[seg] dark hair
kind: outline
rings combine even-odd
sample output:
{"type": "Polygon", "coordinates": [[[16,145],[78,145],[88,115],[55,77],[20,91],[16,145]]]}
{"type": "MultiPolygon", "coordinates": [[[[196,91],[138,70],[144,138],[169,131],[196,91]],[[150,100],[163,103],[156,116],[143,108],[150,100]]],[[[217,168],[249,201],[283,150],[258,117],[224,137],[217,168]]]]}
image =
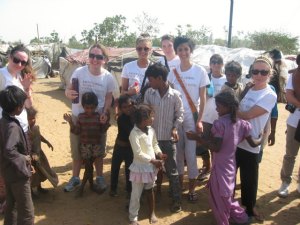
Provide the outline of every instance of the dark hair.
{"type": "Polygon", "coordinates": [[[145,76],[148,77],[153,77],[155,78],[162,77],[162,80],[165,81],[167,80],[167,77],[169,72],[167,68],[163,64],[162,65],[160,61],[149,66],[145,72],[145,76]]]}
{"type": "Polygon", "coordinates": [[[19,44],[12,48],[9,52],[10,57],[13,57],[15,53],[20,52],[25,52],[27,54],[28,58],[27,64],[26,64],[24,68],[21,72],[22,77],[24,77],[24,75],[28,73],[33,75],[33,79],[35,82],[36,76],[36,75],[33,69],[32,65],[31,54],[28,48],[26,48],[24,44],[19,44]]]}
{"type": "Polygon", "coordinates": [[[229,108],[230,110],[230,116],[233,123],[235,123],[237,119],[237,118],[236,114],[239,106],[239,102],[234,92],[232,91],[225,91],[220,93],[215,96],[215,102],[220,104],[224,106],[229,108]]]}
{"type": "Polygon", "coordinates": [[[213,54],[210,58],[210,63],[213,61],[217,61],[219,63],[223,64],[223,59],[221,55],[217,54],[213,54]]]}
{"type": "Polygon", "coordinates": [[[23,90],[16,86],[9,86],[0,92],[0,105],[5,112],[9,114],[11,113],[19,107],[23,107],[24,104],[26,99],[27,99],[27,95],[23,90]]]}
{"type": "Polygon", "coordinates": [[[14,47],[9,51],[9,55],[12,56],[17,52],[25,52],[28,56],[28,60],[30,57],[30,51],[23,45],[25,44],[21,44],[17,45],[14,47]]]}
{"type": "Polygon", "coordinates": [[[139,125],[143,121],[150,118],[152,113],[155,111],[153,109],[150,105],[146,104],[142,104],[136,105],[134,109],[134,113],[132,115],[133,120],[135,124],[139,125]]]}
{"type": "Polygon", "coordinates": [[[121,95],[118,99],[118,107],[121,108],[123,104],[128,103],[133,103],[133,102],[131,98],[128,94],[124,94],[126,95],[121,95]]]}
{"type": "Polygon", "coordinates": [[[193,49],[194,51],[196,45],[195,44],[193,40],[186,36],[179,36],[175,38],[173,46],[174,46],[174,49],[177,54],[177,49],[179,45],[186,43],[187,43],[190,48],[191,52],[193,52],[193,49]]]}
{"type": "Polygon", "coordinates": [[[271,58],[275,61],[280,61],[282,58],[282,52],[281,54],[280,50],[276,49],[272,49],[274,50],[269,51],[269,54],[271,58]]]}
{"type": "Polygon", "coordinates": [[[98,105],[98,99],[95,93],[91,92],[87,92],[83,94],[81,99],[81,103],[83,107],[86,105],[92,105],[97,107],[98,105]]]}
{"type": "Polygon", "coordinates": [[[233,61],[231,61],[227,63],[226,62],[225,69],[225,76],[228,73],[232,73],[236,75],[239,78],[241,76],[242,72],[242,68],[240,64],[240,63],[237,62],[232,60],[233,61]]]}
{"type": "Polygon", "coordinates": [[[161,41],[162,43],[165,39],[166,40],[170,41],[174,43],[174,37],[172,35],[166,34],[161,37],[161,41]]]}
{"type": "Polygon", "coordinates": [[[34,117],[36,116],[38,111],[32,106],[30,108],[26,108],[28,118],[29,117],[31,116],[34,117]]]}

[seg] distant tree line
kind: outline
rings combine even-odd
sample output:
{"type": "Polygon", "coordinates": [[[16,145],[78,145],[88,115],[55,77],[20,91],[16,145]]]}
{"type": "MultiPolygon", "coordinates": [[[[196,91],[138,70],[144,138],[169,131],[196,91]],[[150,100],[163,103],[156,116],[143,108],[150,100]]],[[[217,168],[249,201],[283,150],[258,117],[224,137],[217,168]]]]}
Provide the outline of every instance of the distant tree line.
{"type": "MultiPolygon", "coordinates": [[[[136,31],[130,31],[128,26],[126,24],[126,17],[120,15],[116,15],[112,17],[107,17],[100,23],[94,23],[93,29],[87,30],[83,30],[81,33],[81,38],[78,40],[75,35],[71,37],[66,45],[71,48],[84,49],[97,41],[106,46],[115,47],[134,47],[136,38],[142,33],[148,33],[153,39],[153,46],[160,46],[160,38],[158,35],[160,32],[160,24],[157,18],[153,18],[143,11],[142,15],[138,15],[134,20],[136,31]]],[[[293,36],[287,33],[269,30],[271,31],[262,31],[244,34],[244,32],[238,31],[236,35],[232,37],[231,46],[234,48],[246,47],[256,50],[263,50],[267,51],[274,48],[280,49],[285,54],[297,54],[299,47],[298,37],[293,36]]],[[[189,24],[184,25],[177,25],[174,36],[185,35],[191,38],[199,45],[213,44],[223,46],[227,46],[227,40],[223,39],[214,39],[211,29],[203,25],[199,28],[195,28],[189,24]]],[[[29,42],[31,43],[53,43],[62,42],[58,34],[54,29],[49,37],[42,37],[39,39],[36,37],[29,42]]],[[[227,33],[225,29],[223,33],[227,33]]],[[[0,38],[0,42],[4,42],[0,38]]]]}

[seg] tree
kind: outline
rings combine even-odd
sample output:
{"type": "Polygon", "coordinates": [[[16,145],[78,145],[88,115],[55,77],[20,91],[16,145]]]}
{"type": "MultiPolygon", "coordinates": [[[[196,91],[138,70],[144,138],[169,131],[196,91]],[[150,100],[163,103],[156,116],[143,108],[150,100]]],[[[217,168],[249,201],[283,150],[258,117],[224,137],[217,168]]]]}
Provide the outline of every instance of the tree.
{"type": "Polygon", "coordinates": [[[299,46],[298,41],[298,37],[294,37],[289,34],[275,31],[265,31],[261,32],[255,32],[251,34],[248,34],[248,38],[250,42],[250,48],[256,49],[259,50],[264,50],[268,51],[275,48],[280,50],[285,54],[297,54],[297,53],[299,46]]]}
{"type": "Polygon", "coordinates": [[[74,34],[69,40],[68,43],[68,47],[71,48],[79,49],[83,49],[86,47],[81,43],[76,38],[74,34]]]}
{"type": "Polygon", "coordinates": [[[177,25],[176,29],[177,31],[177,35],[180,36],[184,35],[194,40],[196,44],[200,45],[201,44],[211,44],[212,42],[212,33],[210,29],[209,28],[202,25],[200,28],[196,30],[192,28],[192,25],[188,24],[184,27],[181,25],[177,25]]]}
{"type": "Polygon", "coordinates": [[[158,34],[160,31],[160,30],[159,26],[162,25],[158,22],[158,18],[155,18],[148,15],[147,13],[143,12],[142,11],[142,15],[137,15],[139,16],[135,17],[134,22],[137,26],[137,30],[138,30],[140,34],[143,33],[148,33],[151,37],[155,38],[158,34]]]}

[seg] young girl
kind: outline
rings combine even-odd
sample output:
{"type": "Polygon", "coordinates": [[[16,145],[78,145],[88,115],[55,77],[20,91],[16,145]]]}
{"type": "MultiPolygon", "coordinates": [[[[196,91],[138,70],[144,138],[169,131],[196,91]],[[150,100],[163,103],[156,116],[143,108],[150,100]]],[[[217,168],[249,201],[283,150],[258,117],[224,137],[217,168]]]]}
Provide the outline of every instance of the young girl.
{"type": "Polygon", "coordinates": [[[214,122],[211,131],[212,136],[208,140],[199,136],[193,132],[187,132],[188,138],[198,141],[207,146],[213,151],[212,162],[212,168],[210,178],[208,183],[209,195],[209,202],[218,225],[227,225],[231,222],[240,223],[244,223],[248,221],[248,217],[245,211],[233,197],[233,193],[235,184],[236,170],[235,154],[237,145],[240,142],[245,139],[253,146],[257,146],[261,140],[259,139],[253,140],[249,134],[251,127],[250,123],[236,118],[236,114],[238,107],[238,101],[232,92],[222,92],[215,97],[216,105],[216,109],[219,115],[219,119],[214,122]]]}
{"type": "Polygon", "coordinates": [[[125,165],[126,187],[127,195],[129,198],[131,191],[131,183],[129,180],[129,167],[133,160],[133,155],[131,147],[129,140],[129,136],[131,131],[133,127],[133,123],[130,116],[132,112],[133,106],[132,100],[129,95],[122,95],[118,100],[119,111],[122,114],[117,118],[118,132],[115,144],[112,158],[111,171],[111,175],[110,196],[114,197],[117,196],[117,192],[118,180],[121,163],[125,160],[125,165]]]}
{"type": "Polygon", "coordinates": [[[235,94],[238,99],[241,100],[241,94],[243,91],[243,85],[240,83],[238,81],[242,73],[242,69],[241,64],[235,61],[231,61],[225,64],[225,73],[227,81],[222,87],[221,91],[227,91],[231,90],[234,91],[235,94]]]}
{"type": "Polygon", "coordinates": [[[162,167],[163,161],[167,157],[161,151],[158,145],[154,129],[151,126],[153,122],[153,116],[154,110],[148,105],[144,104],[140,104],[136,109],[134,113],[135,125],[130,134],[129,138],[132,148],[134,156],[133,162],[130,167],[130,180],[132,183],[132,190],[129,209],[129,218],[132,225],[137,225],[138,216],[138,212],[140,207],[140,198],[143,191],[145,189],[148,201],[150,212],[149,219],[150,223],[155,223],[158,221],[155,214],[155,209],[154,194],[153,189],[156,176],[158,168],[162,167]],[[160,160],[156,159],[156,156],[161,159],[160,160]]]}
{"type": "MultiPolygon", "coordinates": [[[[109,118],[104,125],[100,119],[101,114],[96,111],[98,104],[98,100],[97,95],[93,92],[87,92],[82,95],[81,102],[84,112],[78,115],[78,119],[76,124],[73,123],[72,116],[71,114],[64,114],[64,118],[69,124],[71,128],[71,132],[79,136],[79,151],[82,159],[85,160],[90,159],[91,157],[95,158],[95,163],[96,163],[103,159],[106,155],[105,150],[101,146],[101,139],[109,127],[109,118]]],[[[97,184],[97,186],[94,190],[99,193],[103,193],[106,189],[106,187],[103,188],[101,185],[97,184]]]]}
{"type": "Polygon", "coordinates": [[[53,152],[53,147],[49,141],[44,138],[40,132],[39,126],[36,124],[36,120],[37,110],[32,107],[27,110],[27,115],[29,127],[29,132],[28,130],[29,138],[30,142],[31,154],[33,161],[32,163],[36,172],[32,175],[31,184],[32,187],[37,187],[37,191],[41,193],[46,193],[49,191],[41,187],[41,183],[47,179],[49,180],[54,187],[56,187],[58,183],[58,177],[56,173],[52,170],[50,166],[47,158],[41,147],[41,142],[45,143],[53,152]]]}

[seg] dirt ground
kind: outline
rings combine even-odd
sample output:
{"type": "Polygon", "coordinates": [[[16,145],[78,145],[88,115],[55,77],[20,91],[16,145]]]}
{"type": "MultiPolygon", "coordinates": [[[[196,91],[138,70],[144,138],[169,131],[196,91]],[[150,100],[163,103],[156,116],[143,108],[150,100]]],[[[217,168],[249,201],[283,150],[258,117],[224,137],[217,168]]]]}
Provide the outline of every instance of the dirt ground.
{"type": "MultiPolygon", "coordinates": [[[[47,188],[51,191],[46,195],[40,194],[39,199],[34,200],[35,210],[35,224],[40,225],[118,225],[129,224],[127,211],[125,207],[126,203],[126,196],[124,180],[124,171],[122,167],[119,180],[119,196],[113,198],[109,196],[108,191],[100,195],[90,191],[87,184],[82,198],[75,198],[73,192],[69,193],[64,193],[63,188],[71,176],[71,159],[69,143],[69,126],[63,121],[63,113],[70,112],[70,102],[64,95],[64,90],[59,90],[60,78],[51,78],[49,79],[38,79],[34,86],[34,104],[38,111],[38,120],[43,136],[51,142],[54,147],[53,153],[47,146],[43,144],[43,149],[48,158],[50,164],[59,176],[59,183],[58,187],[54,189],[48,181],[42,183],[43,187],[47,188]]],[[[266,148],[264,154],[262,163],[260,165],[260,174],[257,201],[257,205],[259,209],[265,215],[265,224],[291,225],[300,224],[300,195],[296,192],[297,182],[297,171],[299,167],[299,160],[300,156],[298,156],[293,174],[293,179],[290,190],[291,194],[285,199],[278,198],[276,194],[281,183],[280,178],[280,170],[285,149],[285,134],[286,126],[285,122],[288,114],[284,108],[284,104],[279,105],[280,116],[277,124],[276,143],[274,146],[266,148]]],[[[183,198],[182,212],[173,215],[169,210],[170,200],[168,196],[167,181],[165,178],[163,186],[163,194],[158,203],[156,211],[159,220],[158,224],[167,225],[191,225],[195,224],[208,225],[215,224],[213,217],[208,205],[207,195],[207,191],[205,187],[206,182],[199,182],[197,189],[199,196],[199,201],[194,204],[187,202],[186,192],[183,198]]],[[[106,181],[109,185],[110,179],[110,169],[112,152],[117,131],[115,122],[112,118],[112,125],[108,132],[107,148],[108,155],[105,159],[104,172],[106,181]]],[[[139,220],[141,225],[149,224],[147,217],[147,207],[146,200],[144,200],[140,210],[139,220]]],[[[0,224],[3,224],[3,216],[0,216],[0,224]]],[[[198,167],[202,161],[198,158],[198,167]]],[[[239,197],[239,191],[236,196],[239,197]]]]}

